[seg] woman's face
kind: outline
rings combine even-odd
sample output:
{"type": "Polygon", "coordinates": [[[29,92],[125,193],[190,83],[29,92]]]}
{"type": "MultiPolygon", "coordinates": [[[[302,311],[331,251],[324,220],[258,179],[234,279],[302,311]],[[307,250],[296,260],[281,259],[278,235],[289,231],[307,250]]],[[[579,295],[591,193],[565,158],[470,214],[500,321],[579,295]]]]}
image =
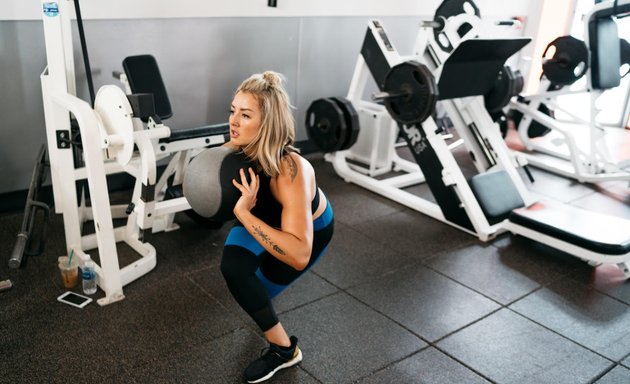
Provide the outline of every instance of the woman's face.
{"type": "Polygon", "coordinates": [[[255,96],[249,93],[238,92],[232,101],[229,120],[230,130],[230,143],[240,147],[244,147],[252,141],[260,128],[262,119],[259,104],[255,96]]]}

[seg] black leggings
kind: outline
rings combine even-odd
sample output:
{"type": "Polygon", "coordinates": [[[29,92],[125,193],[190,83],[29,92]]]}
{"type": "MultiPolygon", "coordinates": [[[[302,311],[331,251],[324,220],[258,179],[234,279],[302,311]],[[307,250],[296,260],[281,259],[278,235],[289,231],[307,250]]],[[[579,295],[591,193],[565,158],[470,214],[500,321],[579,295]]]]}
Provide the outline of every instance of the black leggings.
{"type": "Polygon", "coordinates": [[[253,319],[264,333],[279,322],[270,300],[281,292],[310,268],[326,250],[332,238],[334,226],[333,211],[328,201],[328,206],[322,215],[313,222],[314,230],[314,237],[312,251],[309,262],[304,270],[299,271],[282,262],[267,252],[245,228],[237,221],[231,229],[225,242],[221,264],[221,271],[231,293],[238,303],[253,319]]]}

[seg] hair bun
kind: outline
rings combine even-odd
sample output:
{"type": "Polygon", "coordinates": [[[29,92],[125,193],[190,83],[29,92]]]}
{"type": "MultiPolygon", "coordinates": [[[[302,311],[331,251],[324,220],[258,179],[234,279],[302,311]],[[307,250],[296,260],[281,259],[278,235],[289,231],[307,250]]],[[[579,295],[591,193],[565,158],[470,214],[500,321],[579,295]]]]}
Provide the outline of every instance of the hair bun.
{"type": "Polygon", "coordinates": [[[262,78],[267,82],[268,86],[272,87],[276,87],[281,85],[282,79],[280,75],[276,72],[272,71],[266,71],[262,74],[262,78]]]}

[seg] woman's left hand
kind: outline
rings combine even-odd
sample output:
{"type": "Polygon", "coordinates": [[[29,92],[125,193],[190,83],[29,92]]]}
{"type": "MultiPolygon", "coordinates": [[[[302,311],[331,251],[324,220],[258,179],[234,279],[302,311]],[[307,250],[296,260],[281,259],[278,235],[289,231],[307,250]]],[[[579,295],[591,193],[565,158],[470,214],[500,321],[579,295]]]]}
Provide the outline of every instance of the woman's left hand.
{"type": "Polygon", "coordinates": [[[241,192],[241,196],[235,205],[233,212],[238,216],[238,212],[243,210],[250,211],[254,208],[259,187],[259,176],[255,173],[251,167],[248,168],[249,176],[249,182],[246,176],[245,171],[242,167],[240,170],[240,183],[233,179],[232,180],[233,185],[241,192]]]}

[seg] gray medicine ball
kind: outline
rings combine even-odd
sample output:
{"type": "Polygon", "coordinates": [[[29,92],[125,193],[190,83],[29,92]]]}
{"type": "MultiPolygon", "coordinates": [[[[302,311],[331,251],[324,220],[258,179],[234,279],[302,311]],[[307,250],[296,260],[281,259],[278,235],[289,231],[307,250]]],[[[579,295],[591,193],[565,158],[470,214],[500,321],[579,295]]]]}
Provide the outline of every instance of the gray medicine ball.
{"type": "Polygon", "coordinates": [[[187,166],[183,183],[183,193],[193,210],[203,217],[221,221],[227,221],[234,218],[233,209],[241,194],[239,190],[232,184],[232,179],[240,180],[239,169],[243,168],[247,171],[249,164],[243,152],[237,152],[227,147],[220,146],[206,149],[193,158],[187,166]]]}

